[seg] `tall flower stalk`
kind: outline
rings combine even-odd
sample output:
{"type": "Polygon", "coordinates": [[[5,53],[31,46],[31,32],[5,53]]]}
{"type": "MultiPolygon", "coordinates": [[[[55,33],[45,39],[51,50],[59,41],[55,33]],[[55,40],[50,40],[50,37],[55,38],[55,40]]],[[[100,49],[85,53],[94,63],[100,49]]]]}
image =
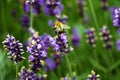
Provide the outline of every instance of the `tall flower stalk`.
{"type": "Polygon", "coordinates": [[[7,56],[8,54],[8,58],[10,58],[12,62],[13,61],[16,65],[16,80],[17,80],[17,74],[18,70],[17,72],[18,68],[18,62],[23,61],[21,60],[25,59],[23,56],[24,51],[23,48],[22,44],[17,40],[16,41],[15,37],[11,36],[8,34],[6,37],[6,41],[5,39],[2,43],[6,51],[7,49],[8,53],[7,56]]]}

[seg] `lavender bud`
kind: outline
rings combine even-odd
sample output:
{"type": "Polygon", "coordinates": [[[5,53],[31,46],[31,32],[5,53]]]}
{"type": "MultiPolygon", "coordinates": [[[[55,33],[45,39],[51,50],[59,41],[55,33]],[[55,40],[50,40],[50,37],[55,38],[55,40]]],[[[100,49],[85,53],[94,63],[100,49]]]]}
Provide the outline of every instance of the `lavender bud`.
{"type": "Polygon", "coordinates": [[[96,47],[96,43],[95,32],[94,28],[91,28],[87,30],[86,33],[87,42],[94,48],[96,47]]]}
{"type": "Polygon", "coordinates": [[[111,40],[112,36],[111,36],[109,31],[107,27],[108,26],[103,26],[103,29],[102,27],[100,31],[102,32],[100,32],[101,38],[102,41],[103,39],[104,45],[102,45],[108,49],[112,48],[112,44],[111,40]]]}
{"type": "Polygon", "coordinates": [[[91,74],[88,75],[88,79],[86,80],[100,80],[99,77],[100,77],[97,73],[97,76],[93,70],[92,69],[91,74]]]}

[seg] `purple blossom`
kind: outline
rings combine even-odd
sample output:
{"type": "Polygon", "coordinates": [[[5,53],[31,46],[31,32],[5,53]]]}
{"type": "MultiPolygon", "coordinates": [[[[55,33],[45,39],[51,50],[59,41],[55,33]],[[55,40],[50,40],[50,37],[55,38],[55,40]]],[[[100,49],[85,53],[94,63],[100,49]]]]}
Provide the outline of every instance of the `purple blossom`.
{"type": "Polygon", "coordinates": [[[49,58],[47,58],[46,61],[46,70],[49,71],[54,70],[56,67],[55,61],[53,59],[49,58]]]}
{"type": "Polygon", "coordinates": [[[99,31],[101,31],[100,36],[101,34],[101,38],[104,42],[104,47],[106,47],[108,49],[112,48],[111,37],[111,36],[107,27],[108,26],[102,26],[104,27],[100,29],[102,30],[99,31]]]}
{"type": "Polygon", "coordinates": [[[90,28],[86,30],[86,35],[87,41],[94,49],[96,47],[96,43],[95,32],[94,28],[90,28]]]}
{"type": "Polygon", "coordinates": [[[119,27],[120,27],[120,17],[119,19],[120,15],[120,8],[111,8],[111,10],[113,21],[113,25],[119,27]]]}
{"type": "Polygon", "coordinates": [[[29,27],[30,20],[28,16],[24,15],[23,15],[21,19],[22,26],[23,26],[27,28],[29,27]]]}
{"type": "Polygon", "coordinates": [[[60,0],[53,0],[55,1],[49,0],[45,0],[44,11],[47,15],[56,16],[56,15],[60,15],[63,9],[63,5],[62,5],[60,0]]]}
{"type": "Polygon", "coordinates": [[[100,76],[95,74],[95,73],[92,69],[91,74],[88,75],[88,79],[86,80],[101,80],[99,78],[100,76]]]}
{"type": "Polygon", "coordinates": [[[75,47],[78,47],[79,45],[80,40],[80,36],[76,27],[75,29],[74,27],[73,32],[72,42],[75,47]]]}
{"type": "Polygon", "coordinates": [[[16,64],[20,61],[24,59],[24,57],[22,56],[24,52],[23,49],[23,45],[20,43],[19,43],[18,39],[16,42],[15,37],[11,36],[8,34],[6,37],[6,41],[5,39],[2,43],[6,51],[7,50],[9,52],[8,55],[11,60],[16,64]]]}
{"type": "Polygon", "coordinates": [[[51,47],[53,47],[55,52],[59,50],[59,46],[56,42],[54,38],[53,39],[50,35],[46,34],[42,35],[44,36],[40,36],[39,37],[38,32],[36,32],[33,28],[29,28],[29,30],[31,34],[32,37],[31,38],[28,43],[27,52],[29,52],[31,54],[29,58],[30,60],[31,65],[33,70],[40,70],[38,69],[42,68],[44,62],[43,59],[44,61],[47,57],[47,53],[49,49],[49,47],[53,46],[51,47]]]}
{"type": "Polygon", "coordinates": [[[48,21],[48,26],[52,27],[53,25],[54,27],[54,22],[51,20],[48,21]]]}
{"type": "MultiPolygon", "coordinates": [[[[39,14],[41,12],[41,8],[44,3],[44,1],[42,0],[37,0],[33,1],[31,5],[32,5],[33,9],[34,10],[32,10],[34,14],[39,14]]],[[[27,3],[24,3],[24,11],[27,13],[31,12],[30,11],[30,3],[31,1],[27,3]]]]}
{"type": "Polygon", "coordinates": [[[47,56],[47,52],[45,48],[44,50],[44,46],[45,46],[43,42],[42,41],[40,36],[38,36],[38,32],[35,32],[32,30],[34,33],[32,35],[31,39],[28,41],[27,52],[31,53],[30,54],[29,58],[32,70],[34,70],[35,72],[35,70],[39,71],[40,69],[40,67],[41,69],[44,64],[44,61],[43,61],[47,56]]]}
{"type": "Polygon", "coordinates": [[[116,43],[117,47],[117,50],[120,51],[120,39],[118,39],[116,43]]]}
{"type": "Polygon", "coordinates": [[[29,3],[25,3],[24,6],[24,11],[27,13],[31,12],[30,11],[30,4],[29,3]]]}
{"type": "Polygon", "coordinates": [[[53,46],[54,50],[54,51],[58,51],[59,50],[59,46],[54,39],[54,38],[47,34],[44,34],[41,38],[45,45],[45,49],[50,48],[48,47],[53,46]]]}
{"type": "Polygon", "coordinates": [[[19,74],[20,77],[19,80],[46,80],[44,79],[48,76],[46,74],[39,76],[36,74],[35,74],[33,70],[27,69],[23,66],[21,69],[21,72],[19,74]]]}
{"type": "Polygon", "coordinates": [[[56,52],[58,52],[67,54],[68,53],[74,49],[68,45],[68,41],[66,33],[64,32],[65,33],[61,33],[61,34],[56,36],[56,42],[59,46],[59,51],[56,52]]]}
{"type": "Polygon", "coordinates": [[[40,78],[34,73],[35,72],[29,69],[28,70],[24,67],[22,67],[21,70],[20,75],[19,73],[20,79],[18,80],[40,80],[40,78]]]}

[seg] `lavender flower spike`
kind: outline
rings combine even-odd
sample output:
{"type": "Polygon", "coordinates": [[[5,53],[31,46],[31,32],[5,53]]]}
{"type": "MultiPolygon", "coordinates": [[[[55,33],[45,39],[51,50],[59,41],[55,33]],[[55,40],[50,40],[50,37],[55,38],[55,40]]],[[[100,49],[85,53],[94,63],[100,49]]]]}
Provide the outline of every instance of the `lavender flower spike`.
{"type": "Polygon", "coordinates": [[[87,41],[94,49],[96,46],[96,41],[95,32],[94,28],[90,28],[86,31],[86,35],[87,41]]]}
{"type": "Polygon", "coordinates": [[[29,69],[27,70],[24,66],[21,68],[21,72],[19,73],[20,79],[18,80],[42,80],[34,73],[35,72],[29,69]]]}
{"type": "Polygon", "coordinates": [[[80,40],[80,36],[76,28],[75,29],[74,27],[73,32],[72,42],[75,47],[78,47],[79,45],[80,40]]]}
{"type": "Polygon", "coordinates": [[[22,56],[24,52],[23,49],[23,45],[20,43],[19,43],[18,39],[16,42],[15,37],[11,36],[8,34],[6,37],[6,41],[5,39],[2,43],[6,51],[7,50],[9,52],[8,55],[11,60],[16,64],[20,61],[24,59],[26,59],[22,56]]]}
{"type": "Polygon", "coordinates": [[[112,9],[111,13],[112,12],[113,24],[115,26],[120,27],[120,8],[116,8],[112,9]]]}
{"type": "Polygon", "coordinates": [[[47,52],[45,48],[43,47],[45,46],[42,40],[41,39],[41,38],[38,34],[38,32],[35,32],[34,29],[31,28],[29,29],[31,32],[32,37],[29,39],[27,48],[27,52],[31,53],[30,54],[29,58],[30,64],[31,69],[35,71],[39,71],[42,67],[44,64],[44,60],[47,56],[47,52]]]}
{"type": "Polygon", "coordinates": [[[117,47],[117,50],[120,51],[120,39],[118,39],[116,43],[117,47]]]}
{"type": "Polygon", "coordinates": [[[92,69],[91,74],[88,75],[88,79],[86,80],[101,80],[98,78],[101,76],[97,74],[97,76],[93,70],[92,69]]]}

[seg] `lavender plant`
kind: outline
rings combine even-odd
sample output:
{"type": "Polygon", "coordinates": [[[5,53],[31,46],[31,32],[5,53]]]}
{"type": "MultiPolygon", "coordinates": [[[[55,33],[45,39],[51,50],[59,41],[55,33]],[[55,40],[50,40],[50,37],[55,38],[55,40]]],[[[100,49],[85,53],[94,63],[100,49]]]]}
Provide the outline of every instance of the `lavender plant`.
{"type": "Polygon", "coordinates": [[[7,52],[8,50],[8,54],[7,54],[10,59],[16,64],[26,58],[23,57],[24,50],[23,49],[22,43],[20,43],[17,39],[16,41],[15,37],[9,35],[9,34],[6,36],[6,40],[5,40],[2,42],[3,46],[4,47],[7,52]]]}
{"type": "Polygon", "coordinates": [[[100,34],[101,36],[101,40],[105,41],[104,42],[104,45],[102,45],[108,49],[112,48],[112,44],[111,40],[112,36],[111,36],[109,31],[107,27],[108,26],[103,26],[103,28],[101,28],[100,32],[101,30],[100,34]]]}
{"type": "Polygon", "coordinates": [[[86,80],[100,80],[100,77],[99,79],[100,75],[97,74],[97,76],[93,70],[92,69],[91,74],[88,75],[88,79],[86,80]]]}
{"type": "Polygon", "coordinates": [[[73,31],[72,42],[75,47],[78,47],[80,42],[80,36],[76,27],[75,29],[74,27],[73,31]]]}
{"type": "Polygon", "coordinates": [[[86,33],[87,42],[94,48],[96,47],[96,41],[95,32],[94,28],[91,28],[87,30],[86,33]]]}

